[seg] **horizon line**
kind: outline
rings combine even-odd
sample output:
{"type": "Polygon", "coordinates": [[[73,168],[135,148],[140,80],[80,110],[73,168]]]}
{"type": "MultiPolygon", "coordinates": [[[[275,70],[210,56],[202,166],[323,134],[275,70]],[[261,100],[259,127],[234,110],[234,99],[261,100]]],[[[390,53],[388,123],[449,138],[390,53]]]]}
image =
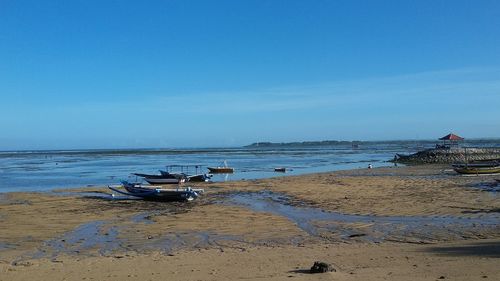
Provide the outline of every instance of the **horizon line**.
{"type": "MultiPolygon", "coordinates": [[[[423,138],[425,139],[395,139],[373,140],[313,140],[291,141],[286,142],[266,141],[259,141],[243,145],[227,146],[197,146],[175,147],[126,147],[118,148],[120,147],[112,148],[74,148],[34,149],[1,150],[0,153],[19,152],[36,152],[65,151],[72,152],[89,150],[116,151],[139,150],[181,150],[204,149],[220,149],[243,148],[255,144],[260,143],[283,144],[288,144],[310,142],[318,142],[316,143],[325,142],[359,142],[370,143],[381,142],[379,143],[388,142],[440,142],[440,140],[438,139],[423,138]]],[[[500,137],[480,137],[478,138],[468,138],[461,142],[474,141],[500,141],[500,137]]]]}

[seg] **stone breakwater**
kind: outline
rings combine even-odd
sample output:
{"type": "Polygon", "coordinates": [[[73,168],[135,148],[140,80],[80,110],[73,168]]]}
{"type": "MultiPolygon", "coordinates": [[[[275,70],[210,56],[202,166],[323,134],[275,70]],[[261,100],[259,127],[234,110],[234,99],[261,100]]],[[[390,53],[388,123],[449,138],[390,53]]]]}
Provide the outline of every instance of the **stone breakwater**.
{"type": "Polygon", "coordinates": [[[475,161],[481,161],[496,160],[500,159],[500,148],[452,148],[450,149],[430,149],[422,151],[409,155],[404,155],[396,154],[393,162],[412,164],[443,164],[456,163],[468,161],[470,162],[475,161]]]}

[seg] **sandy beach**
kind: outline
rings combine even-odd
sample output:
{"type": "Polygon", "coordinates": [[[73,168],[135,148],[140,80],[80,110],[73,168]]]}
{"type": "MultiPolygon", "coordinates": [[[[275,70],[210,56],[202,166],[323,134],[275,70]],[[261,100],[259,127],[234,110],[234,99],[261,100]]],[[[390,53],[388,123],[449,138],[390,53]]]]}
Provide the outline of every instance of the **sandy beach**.
{"type": "Polygon", "coordinates": [[[500,279],[500,0],[478,1],[287,1],[0,1],[0,281],[160,281],[327,280],[462,281],[500,279]]]}
{"type": "Polygon", "coordinates": [[[495,189],[495,176],[458,176],[446,166],[427,165],[423,166],[364,169],[256,180],[195,184],[206,191],[201,199],[191,202],[148,202],[137,200],[110,200],[106,187],[35,193],[8,193],[0,195],[0,280],[301,280],[500,280],[500,200],[495,189]],[[316,260],[332,264],[336,271],[322,274],[309,274],[308,270],[316,260]]]}

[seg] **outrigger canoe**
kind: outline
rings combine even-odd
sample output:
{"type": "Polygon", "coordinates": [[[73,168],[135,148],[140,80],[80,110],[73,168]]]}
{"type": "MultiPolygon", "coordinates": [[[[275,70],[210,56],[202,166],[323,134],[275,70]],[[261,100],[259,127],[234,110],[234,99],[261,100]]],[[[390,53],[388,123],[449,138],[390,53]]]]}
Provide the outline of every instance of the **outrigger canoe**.
{"type": "Polygon", "coordinates": [[[500,173],[500,163],[496,162],[488,163],[464,164],[456,164],[452,165],[454,170],[458,173],[463,174],[493,174],[500,173]]]}
{"type": "Polygon", "coordinates": [[[205,191],[202,189],[194,189],[190,187],[182,188],[165,188],[158,186],[151,186],[134,183],[131,183],[126,181],[122,181],[122,185],[112,185],[108,186],[108,188],[120,194],[136,197],[139,197],[147,200],[164,201],[191,201],[195,199],[201,195],[205,191]],[[119,189],[124,187],[125,191],[119,189]]]}

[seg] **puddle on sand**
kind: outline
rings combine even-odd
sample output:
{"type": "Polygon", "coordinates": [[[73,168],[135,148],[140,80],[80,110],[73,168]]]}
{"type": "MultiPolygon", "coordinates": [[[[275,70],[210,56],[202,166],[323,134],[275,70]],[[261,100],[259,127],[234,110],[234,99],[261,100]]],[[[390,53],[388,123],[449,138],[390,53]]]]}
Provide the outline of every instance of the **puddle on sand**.
{"type": "Polygon", "coordinates": [[[285,195],[264,191],[266,192],[242,193],[231,194],[223,204],[242,206],[257,212],[266,212],[285,217],[296,224],[300,228],[312,236],[324,236],[335,232],[335,238],[340,239],[357,237],[358,239],[370,241],[394,240],[411,242],[416,241],[428,241],[453,238],[465,238],[473,234],[475,229],[498,229],[500,225],[500,216],[492,214],[474,218],[463,218],[451,216],[428,217],[418,216],[386,216],[352,215],[327,211],[317,208],[292,206],[288,203],[288,199],[285,195]]]}
{"type": "MultiPolygon", "coordinates": [[[[122,226],[118,226],[115,221],[93,221],[81,225],[74,229],[56,238],[43,242],[36,252],[27,255],[18,259],[14,263],[21,261],[25,258],[45,258],[56,259],[60,254],[73,255],[78,255],[80,254],[93,256],[97,255],[104,256],[108,256],[126,251],[136,251],[140,252],[149,251],[158,251],[166,254],[170,254],[181,249],[218,248],[224,247],[233,242],[235,243],[250,244],[239,236],[202,232],[168,233],[154,237],[152,236],[142,237],[141,232],[136,235],[122,235],[128,231],[123,231],[122,226]]],[[[149,217],[155,215],[155,212],[143,212],[126,218],[134,223],[150,224],[155,223],[149,217]]],[[[9,245],[0,243],[0,249],[9,247],[9,245]]]]}
{"type": "Polygon", "coordinates": [[[482,191],[489,192],[493,195],[500,195],[500,183],[495,181],[496,182],[483,182],[476,184],[472,185],[472,188],[478,189],[482,191]]]}
{"type": "Polygon", "coordinates": [[[117,238],[118,234],[117,228],[106,224],[102,221],[94,221],[82,225],[58,238],[46,241],[42,245],[37,252],[33,254],[33,258],[49,257],[54,258],[60,253],[71,254],[77,254],[81,252],[90,252],[94,251],[101,255],[106,255],[120,248],[120,240],[117,238]]]}
{"type": "Polygon", "coordinates": [[[1,242],[0,243],[0,251],[3,250],[11,249],[15,248],[15,245],[7,243],[1,242]]]}

